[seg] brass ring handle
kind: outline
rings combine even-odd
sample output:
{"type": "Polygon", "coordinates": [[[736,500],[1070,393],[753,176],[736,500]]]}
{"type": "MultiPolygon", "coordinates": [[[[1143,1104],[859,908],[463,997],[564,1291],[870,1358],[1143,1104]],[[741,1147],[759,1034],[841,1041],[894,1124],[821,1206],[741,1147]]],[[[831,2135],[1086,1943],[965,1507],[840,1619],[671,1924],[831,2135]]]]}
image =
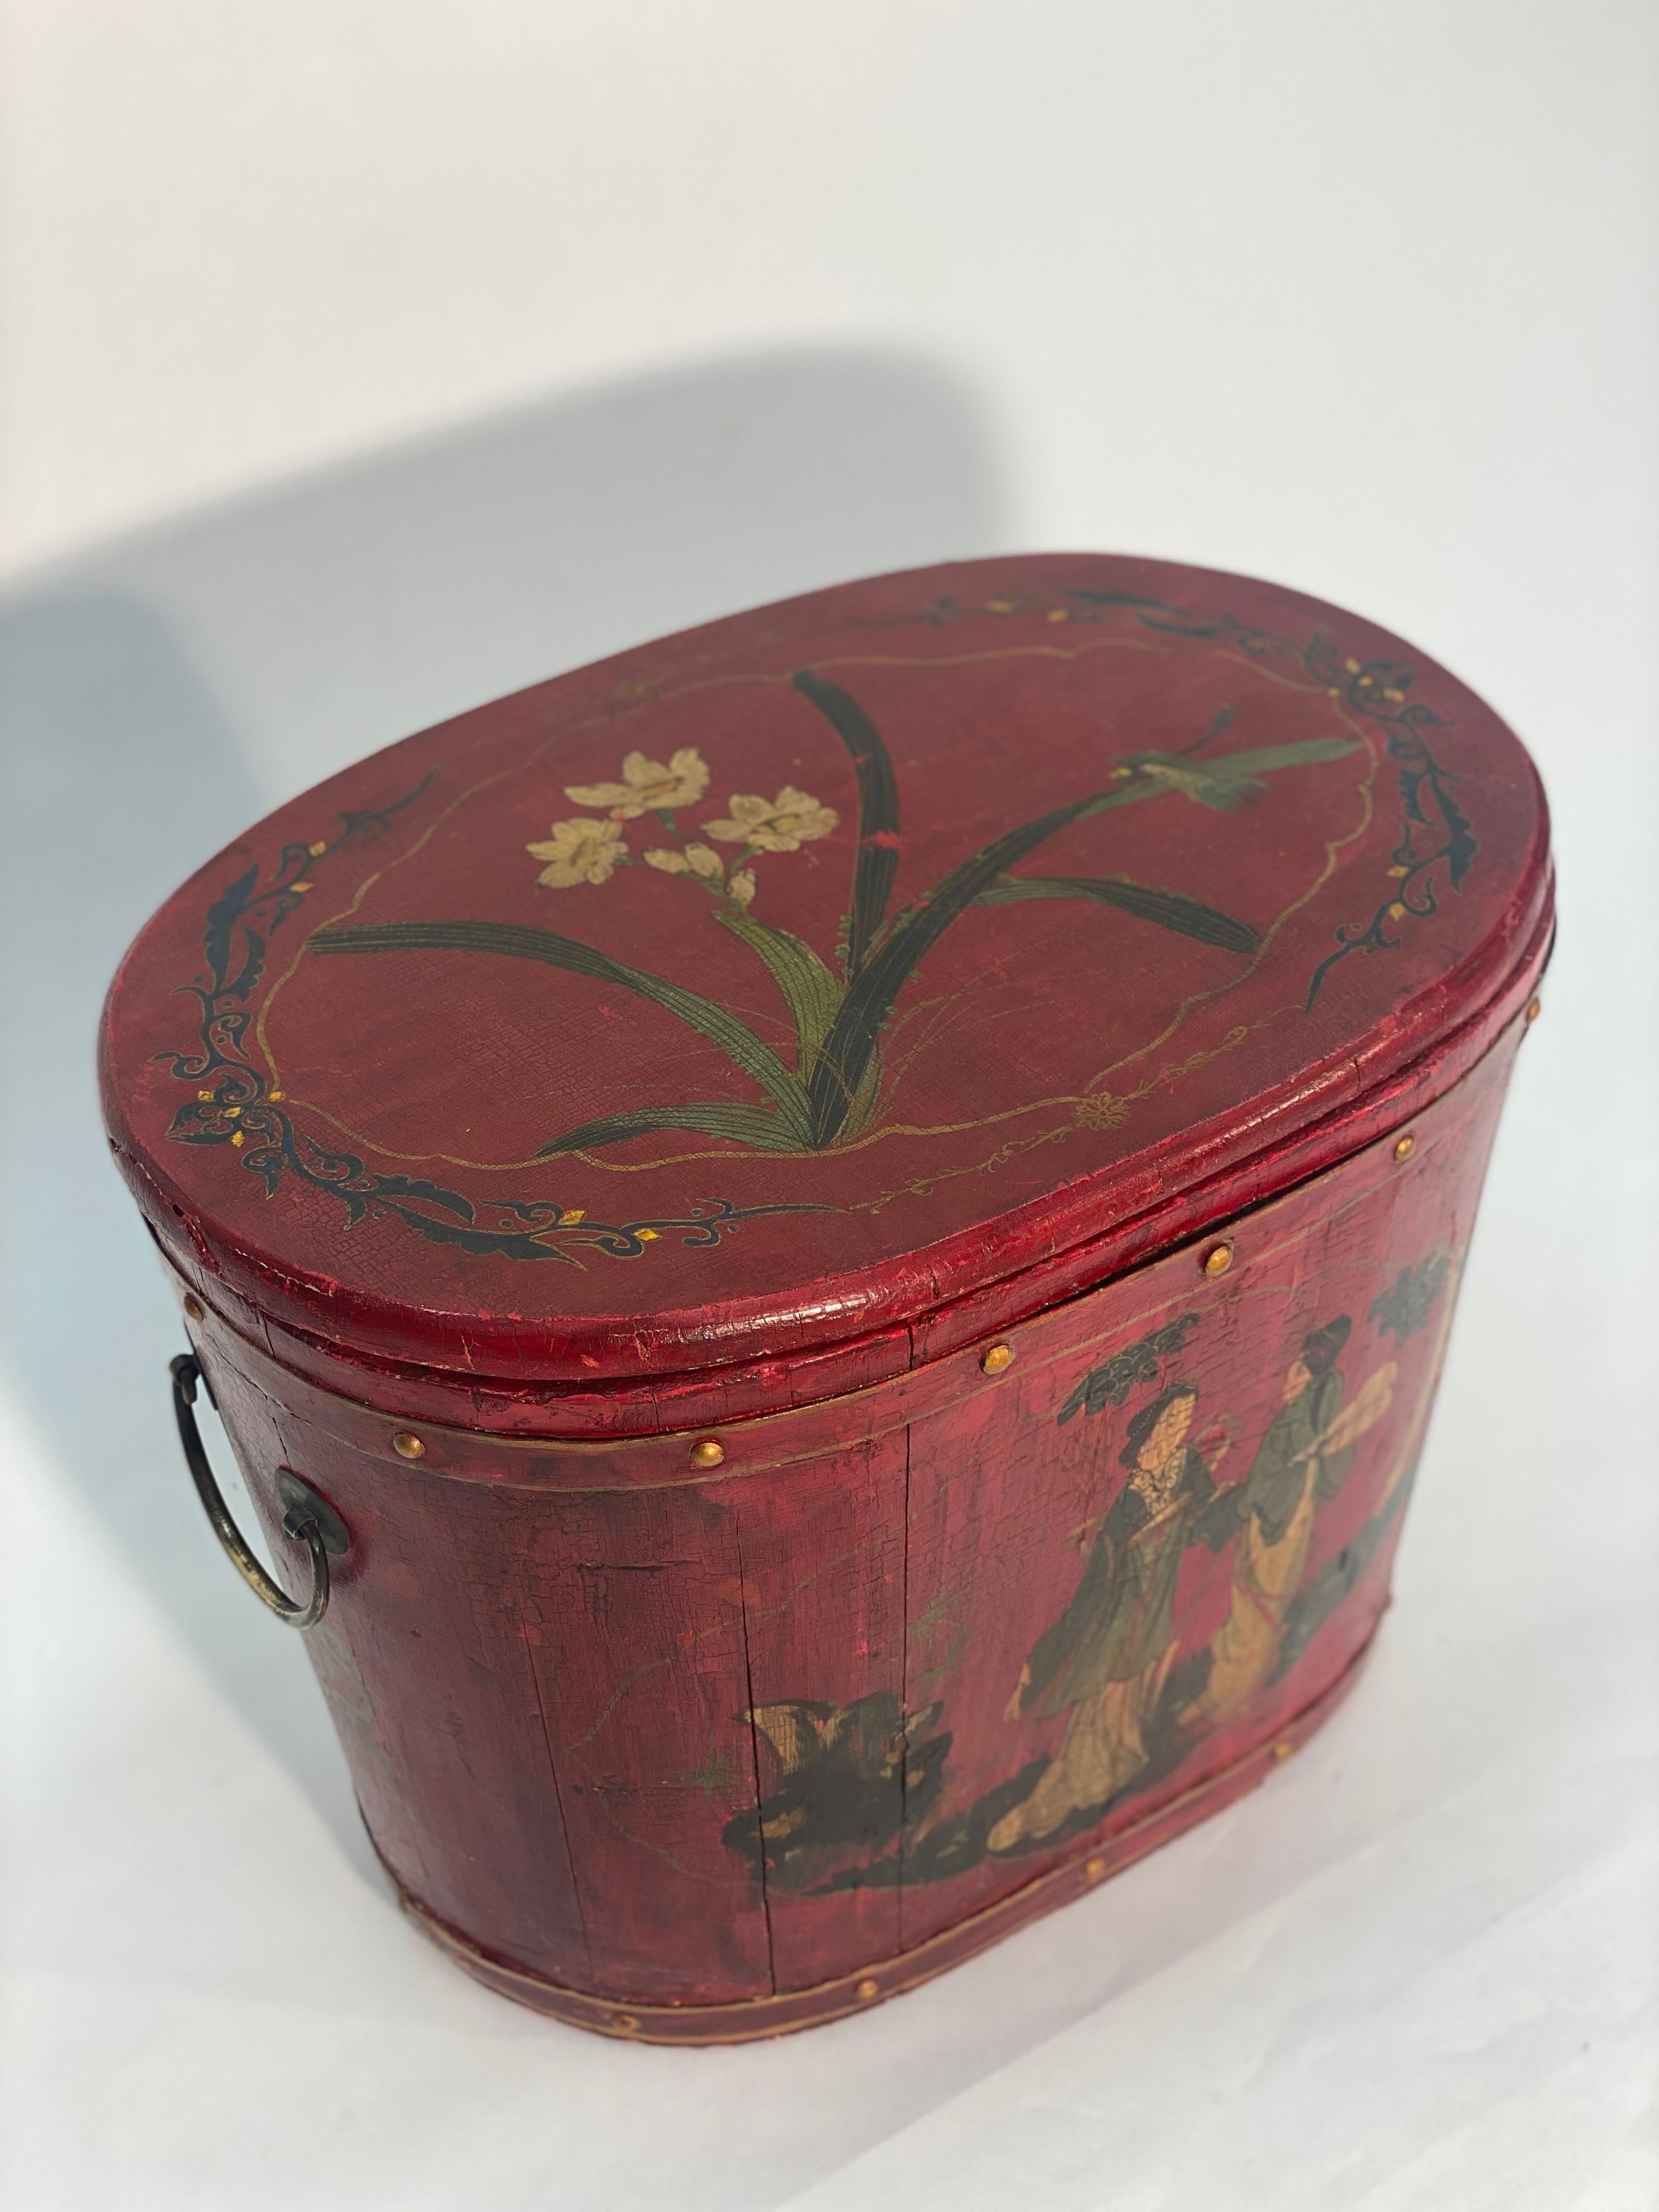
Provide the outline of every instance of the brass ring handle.
{"type": "Polygon", "coordinates": [[[198,1387],[206,1380],[193,1352],[175,1357],[170,1364],[175,1414],[182,1448],[198,1495],[216,1536],[240,1575],[262,1602],[283,1621],[304,1631],[322,1620],[331,1599],[329,1554],[342,1555],[349,1549],[349,1536],[332,1509],[288,1468],[277,1469],[277,1491],[287,1509],[283,1527],[289,1538],[306,1543],[312,1562],[312,1593],[303,1605],[294,1601],[270,1577],[245,1541],[225,1503],[209,1462],[194,1411],[198,1387]]]}

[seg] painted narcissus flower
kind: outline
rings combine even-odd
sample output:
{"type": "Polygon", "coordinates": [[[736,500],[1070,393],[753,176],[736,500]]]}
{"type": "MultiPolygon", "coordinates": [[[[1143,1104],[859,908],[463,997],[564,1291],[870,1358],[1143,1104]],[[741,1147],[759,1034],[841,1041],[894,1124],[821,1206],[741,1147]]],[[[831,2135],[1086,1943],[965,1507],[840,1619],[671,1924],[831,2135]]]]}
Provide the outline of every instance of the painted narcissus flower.
{"type": "Polygon", "coordinates": [[[681,805],[694,805],[704,796],[711,772],[696,749],[689,747],[674,750],[667,764],[654,761],[638,750],[629,751],[621,765],[622,781],[566,787],[566,796],[579,805],[607,808],[617,819],[633,819],[650,811],[669,811],[681,805]]]}
{"type": "Polygon", "coordinates": [[[584,884],[600,884],[609,880],[618,860],[626,859],[623,832],[615,820],[578,817],[552,823],[549,839],[530,843],[526,849],[534,857],[547,863],[537,879],[540,885],[551,888],[570,888],[584,884]]]}
{"type": "Polygon", "coordinates": [[[739,908],[747,908],[757,893],[757,879],[753,868],[741,866],[726,878],[724,862],[710,846],[694,842],[679,849],[658,848],[646,850],[641,857],[648,865],[666,874],[701,878],[713,889],[720,890],[739,908]]]}
{"type": "Polygon", "coordinates": [[[760,851],[788,852],[831,834],[839,823],[839,813],[795,787],[786,785],[772,802],[755,794],[732,796],[730,817],[702,823],[705,833],[721,842],[744,844],[760,851]]]}

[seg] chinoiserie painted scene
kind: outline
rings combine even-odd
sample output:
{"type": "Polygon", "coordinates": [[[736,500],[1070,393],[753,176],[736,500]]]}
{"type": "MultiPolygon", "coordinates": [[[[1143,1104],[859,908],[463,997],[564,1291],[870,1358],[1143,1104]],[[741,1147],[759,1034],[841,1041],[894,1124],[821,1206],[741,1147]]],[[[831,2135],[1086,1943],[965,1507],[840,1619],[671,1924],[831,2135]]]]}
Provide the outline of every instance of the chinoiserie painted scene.
{"type": "MultiPolygon", "coordinates": [[[[1354,1666],[1375,1631],[1445,1347],[1480,1169],[1509,1065],[1504,1054],[1420,1121],[1407,1153],[1389,1142],[1253,1215],[1227,1271],[1211,1279],[1188,1249],[1030,1324],[1005,1375],[860,1449],[698,1488],[696,1504],[648,1509],[665,1557],[692,1521],[714,1532],[732,1572],[708,1583],[709,1613],[654,1660],[574,1747],[566,1788],[665,1897],[764,1936],[775,1987],[811,1987],[836,1970],[930,1940],[971,1912],[1021,1894],[1035,1875],[1137,1826],[1279,1736],[1354,1666]],[[667,1789],[630,1785],[641,1741],[667,1728],[689,1748],[667,1789]]],[[[603,1620],[640,1619],[618,1577],[603,1620]]]]}
{"type": "MultiPolygon", "coordinates": [[[[726,1842],[789,1887],[818,1890],[946,1880],[984,1859],[1037,1851],[1097,1825],[1182,1765],[1212,1729],[1249,1720],[1368,1567],[1404,1499],[1407,1468],[1392,1468],[1367,1515],[1313,1575],[1309,1570],[1321,1508],[1340,1498],[1358,1440],[1391,1413],[1399,1362],[1382,1359],[1345,1405],[1340,1356],[1353,1327],[1346,1313],[1309,1331],[1288,1358],[1276,1406],[1246,1468],[1224,1476],[1236,1424],[1222,1420],[1192,1442],[1200,1385],[1182,1372],[1121,1421],[1122,1481],[1109,1509],[1071,1533],[1066,1545],[1082,1555],[1077,1585],[1064,1609],[1035,1640],[1002,1712],[1016,1745],[1024,1722],[1064,1721],[1057,1740],[974,1802],[951,1809],[945,1788],[951,1744],[945,1698],[908,1711],[895,1692],[872,1692],[848,1707],[800,1699],[749,1710],[740,1716],[769,1745],[781,1778],[779,1789],[727,1825],[726,1842]],[[1224,1581],[1227,1610],[1206,1643],[1193,1644],[1191,1625],[1224,1581]],[[1194,1544],[1224,1558],[1219,1569],[1182,1577],[1183,1558],[1194,1544]]],[[[1437,1296],[1446,1284],[1449,1255],[1436,1253],[1425,1265],[1437,1296]]],[[[1114,1409],[1129,1400],[1127,1387],[1109,1392],[1114,1409]]]]}
{"type": "Polygon", "coordinates": [[[416,1924],[490,1987],[605,2034],[741,2041],[857,2011],[972,1954],[1255,1787],[1348,1695],[1379,1624],[1467,1259],[1488,1148],[1552,940],[1553,884],[1542,793],[1513,734],[1450,673],[1364,618],[1256,580],[1110,556],[1043,554],[860,580],[664,638],[421,732],[286,803],[183,884],[142,933],[111,987],[100,1052],[109,1142],[175,1286],[188,1354],[231,1443],[329,1705],[374,1845],[416,1924]]]}
{"type": "Polygon", "coordinates": [[[175,1080],[168,1142],[226,1156],[216,1188],[233,1212],[278,1190],[304,1197],[324,1252],[366,1221],[443,1249],[408,1264],[452,1285],[458,1304],[529,1261],[591,1279],[533,1291],[555,1310],[629,1302],[605,1262],[648,1259],[653,1305],[737,1276],[877,1267],[915,1238],[1018,1206],[1242,1100],[1279,1071],[1322,1060],[1353,1023],[1355,988],[1378,1010],[1402,1002],[1467,939],[1464,892],[1493,834],[1462,769],[1458,719],[1422,696],[1415,668],[1358,635],[1243,617],[1239,592],[1102,586],[1085,563],[1048,562],[1051,584],[905,602],[904,579],[842,619],[830,651],[794,660],[782,625],[767,653],[683,656],[540,726],[481,717],[465,746],[410,742],[332,817],[321,804],[207,888],[159,1052],[175,1080]],[[327,1041],[344,1025],[365,1048],[343,1064],[327,1041]],[[1046,743],[1021,737],[1036,710],[1046,743]]]}

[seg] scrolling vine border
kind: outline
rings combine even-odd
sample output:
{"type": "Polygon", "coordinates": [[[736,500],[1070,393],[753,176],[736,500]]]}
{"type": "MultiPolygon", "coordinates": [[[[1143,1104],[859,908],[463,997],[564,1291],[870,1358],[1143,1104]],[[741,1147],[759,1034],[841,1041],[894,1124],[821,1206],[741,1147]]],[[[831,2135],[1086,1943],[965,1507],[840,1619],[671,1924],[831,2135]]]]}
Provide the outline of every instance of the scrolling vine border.
{"type": "MultiPolygon", "coordinates": [[[[198,1085],[196,1097],[176,1111],[167,1134],[177,1142],[232,1147],[272,1197],[287,1175],[339,1201],[351,1226],[368,1218],[395,1217],[428,1239],[477,1254],[578,1265],[581,1250],[632,1259],[666,1234],[693,1248],[715,1247],[749,1218],[823,1210],[802,1202],[740,1207],[725,1197],[699,1200],[684,1213],[620,1223],[591,1220],[584,1211],[548,1200],[475,1201],[429,1179],[374,1170],[356,1153],[323,1145],[295,1123],[282,1093],[247,1057],[243,1042],[252,1018],[249,1002],[264,970],[272,937],[311,889],[311,873],[348,848],[376,839],[430,787],[432,775],[383,807],[339,814],[337,836],[285,847],[263,889],[258,860],[211,903],[204,921],[204,976],[182,988],[200,1006],[197,1051],[157,1054],[179,1079],[198,1085]]],[[[978,617],[1040,616],[1047,623],[1097,623],[1124,617],[1147,631],[1215,642],[1251,659],[1288,658],[1350,710],[1378,726],[1397,773],[1402,830],[1390,854],[1387,889],[1368,922],[1338,924],[1336,948],[1313,970],[1303,1010],[1310,1012],[1330,971],[1351,953],[1395,951],[1404,940],[1389,925],[1439,912],[1436,871],[1443,865],[1447,888],[1459,892],[1480,845],[1450,787],[1459,779],[1434,756],[1424,732],[1451,725],[1410,695],[1414,672],[1404,663],[1343,657],[1334,639],[1318,630],[1303,645],[1224,613],[1210,619],[1147,595],[1073,586],[1050,596],[1010,591],[975,604],[943,598],[915,613],[871,623],[869,628],[920,623],[938,628],[978,617]],[[1418,850],[1419,831],[1431,849],[1418,850]]]]}
{"type": "Polygon", "coordinates": [[[621,1224],[589,1219],[584,1210],[547,1200],[495,1200],[480,1206],[463,1194],[426,1179],[372,1170],[360,1157],[321,1145],[295,1124],[283,1094],[246,1056],[243,1043],[251,1019],[249,1000],[263,974],[273,936],[312,889],[312,873],[343,850],[384,836],[394,817],[423,796],[433,779],[431,772],[411,790],[380,808],[340,814],[335,837],[283,846],[270,881],[261,888],[258,860],[222,891],[206,911],[203,940],[205,975],[181,990],[198,1002],[198,1050],[158,1054],[177,1079],[197,1084],[196,1097],[177,1109],[167,1133],[173,1141],[234,1149],[272,1197],[287,1174],[342,1203],[350,1226],[370,1218],[395,1217],[434,1243],[453,1244],[474,1255],[582,1265],[577,1252],[591,1249],[617,1259],[639,1257],[649,1244],[677,1231],[686,1247],[711,1247],[750,1218],[820,1210],[800,1203],[738,1207],[725,1198],[699,1200],[683,1216],[660,1216],[621,1224]]]}
{"type": "Polygon", "coordinates": [[[1391,884],[1366,924],[1339,924],[1336,949],[1316,967],[1310,979],[1304,1011],[1310,1011],[1329,972],[1351,953],[1397,950],[1403,939],[1388,934],[1388,923],[1426,919],[1439,912],[1434,870],[1443,862],[1449,889],[1459,893],[1480,846],[1470,823],[1449,787],[1458,780],[1433,754],[1423,732],[1449,726],[1424,703],[1408,699],[1413,672],[1402,663],[1344,658],[1339,664],[1334,641],[1319,633],[1304,657],[1310,673],[1323,676],[1329,689],[1342,690],[1350,707],[1382,725],[1389,757],[1395,762],[1402,827],[1387,871],[1391,884]],[[1433,849],[1420,854],[1416,847],[1420,829],[1433,849]]]}
{"type": "Polygon", "coordinates": [[[1212,621],[1194,620],[1176,604],[1134,592],[1066,586],[1052,594],[1008,589],[975,603],[945,595],[910,615],[876,619],[871,628],[921,623],[939,629],[964,619],[1036,615],[1050,624],[1096,623],[1121,614],[1153,632],[1217,640],[1255,659],[1285,653],[1346,708],[1379,725],[1389,757],[1395,762],[1401,826],[1387,873],[1389,885],[1367,922],[1337,925],[1337,948],[1313,969],[1303,1009],[1310,1012],[1330,971],[1352,953],[1396,951],[1404,939],[1389,933],[1389,923],[1431,918],[1439,911],[1435,870],[1443,864],[1447,888],[1459,893],[1480,847],[1473,828],[1450,788],[1460,779],[1434,755],[1424,732],[1452,726],[1444,718],[1410,696],[1415,673],[1407,663],[1344,656],[1329,634],[1316,630],[1304,647],[1225,613],[1212,621]],[[1419,852],[1418,832],[1425,832],[1431,850],[1419,852]]]}

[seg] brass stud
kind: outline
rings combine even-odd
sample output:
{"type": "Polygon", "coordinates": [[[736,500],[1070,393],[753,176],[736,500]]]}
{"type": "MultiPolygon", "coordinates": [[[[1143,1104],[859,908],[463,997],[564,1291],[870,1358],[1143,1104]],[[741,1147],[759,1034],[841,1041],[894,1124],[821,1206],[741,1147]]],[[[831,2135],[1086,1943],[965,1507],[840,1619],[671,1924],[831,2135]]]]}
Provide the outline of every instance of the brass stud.
{"type": "Polygon", "coordinates": [[[1537,1019],[1541,1012],[1541,999],[1534,995],[1526,1006],[1524,1021],[1529,1025],[1537,1019]]]}
{"type": "Polygon", "coordinates": [[[193,1295],[187,1295],[183,1301],[183,1310],[186,1318],[192,1322],[201,1322],[204,1317],[204,1310],[201,1302],[193,1295]]]}
{"type": "Polygon", "coordinates": [[[1092,1885],[1103,1879],[1108,1870],[1106,1860],[1101,1856],[1094,1856],[1086,1861],[1083,1870],[1087,1881],[1092,1885]]]}
{"type": "Polygon", "coordinates": [[[1416,1139],[1413,1134],[1407,1133],[1399,1137],[1393,1148],[1393,1157],[1396,1163],[1403,1163],[1411,1157],[1416,1147],[1416,1139]]]}
{"type": "Polygon", "coordinates": [[[1280,1739],[1273,1745],[1272,1756],[1274,1762],[1278,1764],[1291,1756],[1296,1746],[1290,1739],[1280,1739]]]}
{"type": "Polygon", "coordinates": [[[1207,1278],[1217,1278],[1226,1273],[1232,1264],[1234,1255],[1233,1246],[1229,1243],[1223,1243],[1211,1249],[1202,1261],[1202,1271],[1207,1278]]]}
{"type": "Polygon", "coordinates": [[[879,1993],[879,1984],[873,1977],[866,1977],[856,1983],[854,1995],[862,2001],[868,2001],[876,1997],[879,1993]]]}
{"type": "Polygon", "coordinates": [[[1014,1354],[1012,1347],[1005,1342],[996,1344],[988,1348],[981,1356],[980,1364],[982,1371],[989,1376],[1000,1375],[1007,1370],[1013,1361],[1014,1354]]]}
{"type": "Polygon", "coordinates": [[[391,1440],[395,1451],[406,1460],[417,1460],[424,1455],[426,1446],[419,1437],[409,1431],[398,1431],[393,1434],[391,1440]]]}
{"type": "Polygon", "coordinates": [[[638,2030],[640,2024],[637,2016],[623,2012],[617,2012],[611,2016],[611,2025],[615,2030],[623,2033],[632,2033],[638,2030]]]}
{"type": "Polygon", "coordinates": [[[699,1468],[712,1468],[722,1464],[726,1457],[724,1447],[716,1440],[711,1437],[705,1437],[694,1443],[690,1448],[690,1457],[692,1464],[699,1468]]]}

